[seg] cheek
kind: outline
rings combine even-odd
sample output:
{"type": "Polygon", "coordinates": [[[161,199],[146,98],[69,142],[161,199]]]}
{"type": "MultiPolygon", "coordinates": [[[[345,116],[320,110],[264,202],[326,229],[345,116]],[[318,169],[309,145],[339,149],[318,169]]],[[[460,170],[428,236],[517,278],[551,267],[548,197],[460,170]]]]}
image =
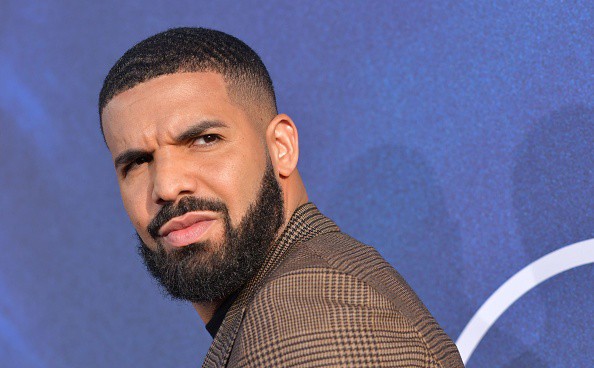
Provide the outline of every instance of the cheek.
{"type": "Polygon", "coordinates": [[[144,235],[148,224],[151,220],[151,218],[147,211],[147,199],[144,190],[135,190],[128,186],[124,187],[120,186],[123,205],[132,223],[136,230],[143,238],[146,242],[144,235]]]}
{"type": "Polygon", "coordinates": [[[265,158],[254,154],[238,153],[233,156],[229,155],[217,164],[213,164],[208,171],[212,173],[207,180],[211,190],[227,205],[234,227],[238,224],[245,214],[249,206],[254,202],[259,191],[262,177],[264,173],[265,163],[265,158]]]}

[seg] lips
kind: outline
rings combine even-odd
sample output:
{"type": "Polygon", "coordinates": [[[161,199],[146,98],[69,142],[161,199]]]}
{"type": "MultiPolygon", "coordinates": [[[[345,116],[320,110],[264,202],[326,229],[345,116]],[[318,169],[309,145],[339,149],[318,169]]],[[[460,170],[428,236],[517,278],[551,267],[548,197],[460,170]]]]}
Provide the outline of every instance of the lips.
{"type": "Polygon", "coordinates": [[[169,245],[175,247],[181,247],[199,241],[203,236],[203,235],[211,226],[215,222],[216,218],[208,214],[195,212],[190,212],[172,219],[163,225],[158,232],[159,236],[169,245]]]}

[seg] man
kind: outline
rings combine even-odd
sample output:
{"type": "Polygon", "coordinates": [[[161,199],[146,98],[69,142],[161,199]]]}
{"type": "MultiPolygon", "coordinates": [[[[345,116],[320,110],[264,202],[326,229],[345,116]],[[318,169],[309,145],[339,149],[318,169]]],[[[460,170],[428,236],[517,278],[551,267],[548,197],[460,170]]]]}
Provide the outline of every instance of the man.
{"type": "Polygon", "coordinates": [[[402,278],[375,250],[345,235],[310,202],[296,166],[299,154],[297,127],[289,116],[277,113],[272,81],[259,56],[240,40],[221,32],[198,28],[179,28],[160,33],[135,45],[118,60],[105,79],[99,102],[102,131],[113,158],[124,205],[138,234],[140,253],[149,271],[173,298],[191,301],[214,339],[203,365],[209,367],[357,366],[462,367],[457,349],[402,278]]]}

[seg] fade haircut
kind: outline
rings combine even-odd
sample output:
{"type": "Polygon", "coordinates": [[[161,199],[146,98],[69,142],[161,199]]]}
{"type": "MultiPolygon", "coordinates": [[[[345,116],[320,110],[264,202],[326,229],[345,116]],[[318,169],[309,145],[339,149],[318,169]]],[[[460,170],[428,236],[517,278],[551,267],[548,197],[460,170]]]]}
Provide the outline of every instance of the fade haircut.
{"type": "Polygon", "coordinates": [[[140,42],[127,51],[115,64],[106,76],[99,97],[99,111],[102,134],[103,128],[101,114],[108,102],[116,95],[130,89],[139,84],[162,75],[187,72],[213,72],[220,73],[226,83],[229,96],[237,102],[255,104],[257,109],[271,118],[277,113],[276,100],[272,81],[266,68],[258,54],[242,41],[228,34],[210,29],[185,27],[170,29],[150,37],[140,42]]]}

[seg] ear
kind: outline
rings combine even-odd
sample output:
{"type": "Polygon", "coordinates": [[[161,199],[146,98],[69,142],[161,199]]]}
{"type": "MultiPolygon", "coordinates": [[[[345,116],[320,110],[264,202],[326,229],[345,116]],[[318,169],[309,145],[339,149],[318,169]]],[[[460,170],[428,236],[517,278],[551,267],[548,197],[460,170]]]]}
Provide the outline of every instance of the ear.
{"type": "Polygon", "coordinates": [[[288,115],[284,114],[278,114],[269,124],[266,131],[266,138],[272,162],[282,177],[287,177],[291,175],[296,168],[299,154],[298,135],[297,129],[294,123],[288,115]]]}

